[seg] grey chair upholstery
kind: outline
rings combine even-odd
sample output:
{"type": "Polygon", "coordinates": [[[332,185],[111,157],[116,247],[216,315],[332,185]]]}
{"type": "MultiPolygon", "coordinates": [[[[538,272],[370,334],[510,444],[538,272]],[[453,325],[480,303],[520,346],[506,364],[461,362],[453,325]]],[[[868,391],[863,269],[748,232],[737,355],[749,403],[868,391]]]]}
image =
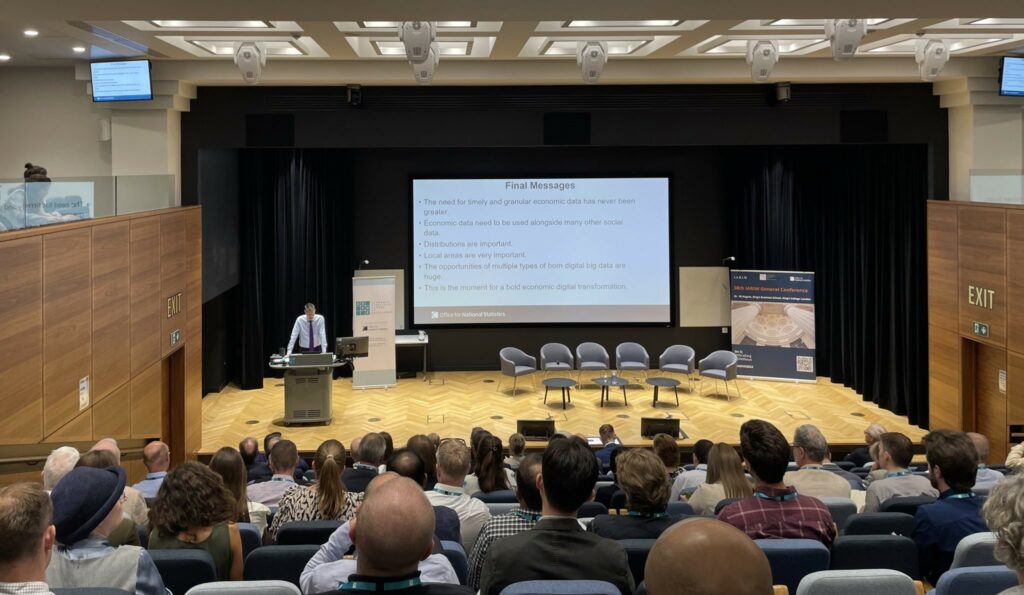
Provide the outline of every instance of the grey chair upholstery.
{"type": "Polygon", "coordinates": [[[846,523],[847,519],[857,514],[857,506],[851,498],[833,497],[823,497],[819,498],[828,508],[837,527],[844,527],[846,523]]]}
{"type": "Polygon", "coordinates": [[[957,568],[998,565],[1002,564],[993,556],[996,543],[996,535],[992,532],[983,532],[965,536],[957,545],[951,567],[953,569],[957,568]]]}
{"type": "Polygon", "coordinates": [[[492,517],[507,513],[519,506],[518,502],[514,503],[495,502],[486,503],[487,507],[490,512],[492,517]]]}
{"type": "Polygon", "coordinates": [[[913,516],[903,513],[889,512],[883,513],[861,513],[848,518],[842,529],[843,535],[888,535],[892,534],[910,537],[915,527],[915,520],[913,516]]]}
{"type": "Polygon", "coordinates": [[[566,345],[558,343],[548,343],[542,346],[540,353],[540,369],[546,374],[549,372],[569,372],[575,369],[575,360],[571,351],[566,345]]]}
{"type": "Polygon", "coordinates": [[[132,592],[114,588],[100,587],[79,587],[75,588],[51,588],[50,591],[55,595],[133,595],[132,592]]]}
{"type": "Polygon", "coordinates": [[[739,389],[738,383],[736,383],[737,373],[737,364],[738,358],[732,351],[720,350],[712,353],[699,362],[699,376],[710,378],[715,380],[715,389],[717,395],[717,383],[720,380],[725,382],[727,398],[731,399],[731,395],[729,392],[729,382],[732,381],[735,386],[738,396],[742,396],[739,389]]]}
{"type": "MultiPolygon", "coordinates": [[[[512,394],[516,394],[518,377],[527,375],[531,375],[537,371],[537,362],[536,358],[515,347],[505,347],[499,351],[499,355],[501,367],[501,373],[503,377],[513,377],[512,394]]],[[[500,392],[501,388],[501,381],[496,389],[500,392]]]]}
{"type": "Polygon", "coordinates": [[[918,496],[902,497],[903,496],[890,498],[881,503],[880,508],[880,512],[899,512],[915,516],[918,507],[925,504],[929,504],[935,501],[935,498],[928,496],[918,496]]]}
{"type": "Polygon", "coordinates": [[[576,350],[577,368],[578,370],[577,381],[581,381],[582,371],[605,371],[610,370],[610,357],[606,349],[598,343],[590,342],[584,342],[577,346],[576,350]]]}
{"type": "Polygon", "coordinates": [[[616,363],[616,369],[620,371],[634,371],[643,372],[646,378],[646,373],[650,368],[650,358],[646,349],[640,344],[633,342],[624,342],[617,345],[615,349],[616,363]]]}
{"type": "Polygon", "coordinates": [[[686,376],[689,388],[692,392],[692,379],[691,374],[696,371],[695,352],[692,347],[685,345],[674,345],[667,348],[658,358],[658,367],[660,371],[665,372],[683,374],[686,376]]]}
{"type": "Polygon", "coordinates": [[[883,595],[914,595],[918,592],[914,582],[909,576],[897,571],[884,569],[874,569],[872,570],[832,570],[815,572],[805,576],[796,589],[795,595],[862,595],[868,593],[883,595]]]}
{"type": "Polygon", "coordinates": [[[485,503],[517,503],[518,501],[516,494],[513,490],[497,490],[490,492],[475,492],[471,497],[482,501],[485,503]]]}
{"type": "Polygon", "coordinates": [[[499,595],[620,595],[619,589],[614,585],[605,581],[585,580],[537,580],[533,581],[525,581],[509,585],[503,589],[499,595]]]}
{"type": "Polygon", "coordinates": [[[301,595],[300,589],[290,582],[274,580],[261,580],[259,581],[222,581],[198,585],[190,589],[185,595],[301,595]]]}

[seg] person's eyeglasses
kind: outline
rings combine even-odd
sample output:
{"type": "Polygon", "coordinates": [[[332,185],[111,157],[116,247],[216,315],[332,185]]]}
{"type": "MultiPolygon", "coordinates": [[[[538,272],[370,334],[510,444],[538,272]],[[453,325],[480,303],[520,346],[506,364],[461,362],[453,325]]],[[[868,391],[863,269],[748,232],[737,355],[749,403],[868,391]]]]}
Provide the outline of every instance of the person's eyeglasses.
{"type": "Polygon", "coordinates": [[[456,442],[463,445],[466,445],[466,441],[464,439],[460,438],[446,438],[441,440],[440,444],[444,444],[450,442],[456,442]]]}

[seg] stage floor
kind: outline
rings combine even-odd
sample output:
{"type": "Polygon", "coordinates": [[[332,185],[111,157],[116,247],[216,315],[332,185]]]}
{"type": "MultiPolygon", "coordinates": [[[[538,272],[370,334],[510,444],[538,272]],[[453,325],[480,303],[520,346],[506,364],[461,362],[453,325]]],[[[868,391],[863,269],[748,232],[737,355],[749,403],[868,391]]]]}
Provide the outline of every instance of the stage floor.
{"type": "Polygon", "coordinates": [[[778,426],[789,439],[797,426],[807,423],[816,424],[834,446],[863,443],[863,430],[872,422],[880,422],[887,430],[905,433],[917,444],[927,431],[909,424],[908,420],[861,399],[854,391],[820,377],[815,384],[740,379],[742,397],[731,401],[712,395],[713,381],[695,382],[693,395],[680,386],[678,408],[671,389],[661,389],[657,408],[652,406],[652,386],[635,385],[626,390],[630,404],[624,407],[621,390],[611,392],[611,404],[599,407],[600,391],[592,385],[573,391],[572,403],[563,412],[559,390],[551,390],[546,406],[543,402],[544,388],[537,377],[537,390],[529,390],[530,382],[522,379],[516,396],[495,391],[500,372],[432,372],[430,384],[419,378],[402,379],[393,389],[353,389],[349,378],[333,381],[333,422],[326,426],[284,426],[280,421],[283,416],[283,379],[265,378],[263,389],[244,391],[230,385],[224,391],[207,395],[203,401],[203,441],[200,454],[211,454],[224,445],[236,446],[247,435],[261,440],[266,433],[280,431],[303,451],[314,451],[323,440],[335,437],[347,446],[354,437],[373,431],[388,430],[399,447],[413,434],[436,432],[443,437],[468,437],[472,428],[479,425],[498,435],[507,446],[507,437],[516,430],[516,419],[555,419],[556,429],[596,436],[599,425],[611,422],[625,444],[650,444],[639,437],[640,417],[678,417],[682,430],[690,437],[681,444],[690,444],[702,438],[738,445],[738,427],[747,419],[762,418],[778,426]],[[709,395],[700,396],[702,384],[709,395]]]}

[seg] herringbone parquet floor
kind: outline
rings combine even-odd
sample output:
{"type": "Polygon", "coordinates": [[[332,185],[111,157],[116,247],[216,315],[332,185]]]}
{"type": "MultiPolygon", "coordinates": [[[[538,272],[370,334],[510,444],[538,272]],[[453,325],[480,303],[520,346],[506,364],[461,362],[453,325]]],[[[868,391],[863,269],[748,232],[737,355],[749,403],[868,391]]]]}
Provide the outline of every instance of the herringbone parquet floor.
{"type": "Polygon", "coordinates": [[[522,382],[516,395],[495,390],[500,374],[496,372],[438,372],[430,385],[420,379],[404,379],[391,389],[354,390],[349,379],[337,379],[333,388],[333,422],[326,426],[283,426],[283,380],[266,377],[263,389],[243,391],[232,386],[203,400],[203,454],[211,454],[224,445],[236,445],[245,436],[261,437],[272,431],[281,431],[304,451],[314,451],[322,441],[334,437],[347,445],[353,437],[372,431],[389,430],[398,446],[414,434],[436,432],[442,436],[467,437],[473,427],[482,426],[503,439],[515,431],[517,419],[554,419],[558,428],[594,436],[602,423],[612,423],[625,444],[641,444],[639,426],[641,417],[678,417],[689,438],[683,444],[703,438],[737,444],[740,424],[755,417],[773,422],[789,437],[798,425],[809,423],[818,425],[832,444],[861,443],[863,430],[872,422],[879,422],[889,430],[902,432],[918,443],[925,431],[909,424],[906,419],[862,400],[854,391],[820,377],[816,384],[739,380],[742,396],[729,401],[712,395],[713,382],[694,383],[693,395],[681,387],[678,408],[670,390],[660,392],[658,408],[652,407],[652,387],[638,384],[628,388],[629,406],[623,406],[621,391],[613,392],[610,406],[599,407],[599,390],[592,385],[573,391],[572,404],[563,412],[558,390],[551,390],[546,406],[543,402],[544,390],[537,377],[537,390],[531,390],[529,381],[522,382]],[[701,384],[708,394],[700,396],[701,384]]]}

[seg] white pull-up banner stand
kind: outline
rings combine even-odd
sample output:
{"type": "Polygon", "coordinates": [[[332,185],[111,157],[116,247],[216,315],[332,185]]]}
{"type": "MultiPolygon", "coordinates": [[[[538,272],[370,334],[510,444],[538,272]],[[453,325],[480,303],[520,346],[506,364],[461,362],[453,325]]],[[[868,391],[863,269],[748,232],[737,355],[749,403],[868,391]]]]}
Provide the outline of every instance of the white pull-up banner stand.
{"type": "Polygon", "coordinates": [[[367,336],[369,344],[369,353],[367,357],[354,359],[352,380],[354,388],[364,388],[389,387],[396,384],[395,323],[395,276],[381,276],[379,277],[353,277],[353,336],[367,336]]]}

